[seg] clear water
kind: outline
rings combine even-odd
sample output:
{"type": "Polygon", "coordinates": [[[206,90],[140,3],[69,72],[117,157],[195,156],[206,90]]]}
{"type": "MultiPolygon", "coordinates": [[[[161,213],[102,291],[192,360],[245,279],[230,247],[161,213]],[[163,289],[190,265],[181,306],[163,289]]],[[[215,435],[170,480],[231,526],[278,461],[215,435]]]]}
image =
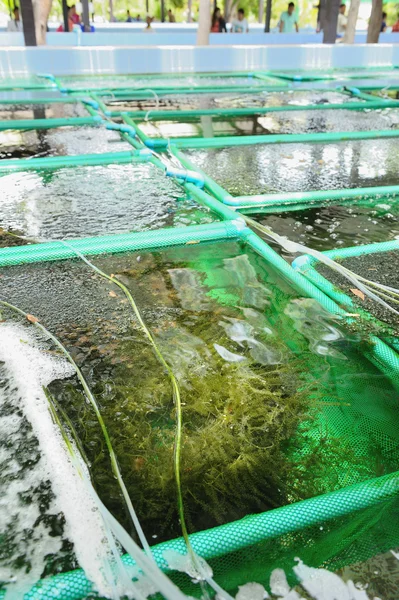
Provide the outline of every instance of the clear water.
{"type": "Polygon", "coordinates": [[[124,151],[133,149],[130,144],[122,140],[118,132],[107,130],[103,128],[90,127],[64,127],[45,130],[33,130],[29,131],[11,130],[0,132],[0,159],[13,158],[55,156],[104,153],[124,151]]]}
{"type": "Polygon", "coordinates": [[[218,149],[185,151],[192,162],[203,170],[229,192],[235,196],[279,192],[292,192],[386,185],[397,185],[397,155],[399,139],[351,141],[325,144],[284,144],[262,145],[218,149]]]}
{"type": "Polygon", "coordinates": [[[4,229],[16,230],[31,238],[43,240],[48,239],[71,238],[156,229],[166,226],[180,227],[189,224],[204,224],[212,221],[214,217],[205,209],[200,209],[197,204],[188,200],[180,187],[163,175],[161,171],[152,165],[139,164],[135,165],[111,165],[104,167],[84,167],[60,169],[56,171],[15,173],[1,177],[0,182],[2,190],[0,226],[4,229]]]}
{"type": "Polygon", "coordinates": [[[269,115],[225,119],[208,116],[202,117],[193,123],[181,121],[155,121],[140,123],[140,128],[151,137],[162,137],[166,138],[183,137],[208,137],[280,134],[314,133],[337,132],[341,131],[350,132],[354,131],[383,130],[399,127],[399,109],[388,109],[383,111],[372,110],[372,119],[369,111],[357,111],[341,110],[338,114],[334,111],[307,111],[270,113],[269,115]]]}
{"type": "Polygon", "coordinates": [[[318,104],[351,102],[357,100],[346,95],[326,89],[326,91],[302,91],[298,90],[292,91],[270,92],[226,94],[219,92],[215,94],[170,95],[160,96],[157,101],[155,97],[141,100],[125,99],[113,100],[106,96],[105,101],[111,110],[129,111],[142,110],[176,110],[180,109],[187,110],[213,108],[260,107],[289,105],[293,104],[304,105],[314,103],[318,104]]]}
{"type": "Polygon", "coordinates": [[[260,214],[250,215],[254,219],[271,228],[277,233],[285,236],[294,241],[320,251],[328,250],[335,247],[346,247],[377,242],[399,239],[399,201],[390,199],[386,199],[367,206],[348,203],[342,206],[332,205],[312,208],[305,210],[265,215],[260,214]]]}
{"type": "Polygon", "coordinates": [[[188,200],[181,188],[154,166],[147,164],[131,165],[111,165],[107,166],[68,168],[45,172],[19,172],[0,177],[0,185],[2,189],[0,227],[21,232],[27,237],[41,240],[80,237],[156,229],[166,226],[179,226],[211,222],[214,218],[206,209],[200,210],[198,205],[188,200]]]}
{"type": "Polygon", "coordinates": [[[76,117],[87,117],[88,113],[82,104],[78,103],[60,103],[43,104],[0,104],[0,121],[9,120],[40,119],[76,117]]]}

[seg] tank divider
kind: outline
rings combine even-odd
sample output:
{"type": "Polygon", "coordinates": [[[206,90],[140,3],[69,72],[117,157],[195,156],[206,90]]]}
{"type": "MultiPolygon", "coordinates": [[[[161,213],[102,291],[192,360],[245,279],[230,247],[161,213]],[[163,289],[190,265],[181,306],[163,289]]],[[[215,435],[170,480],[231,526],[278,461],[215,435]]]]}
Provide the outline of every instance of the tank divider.
{"type": "Polygon", "coordinates": [[[49,169],[56,169],[65,167],[86,166],[96,166],[112,164],[123,164],[135,162],[146,162],[151,158],[147,155],[139,152],[131,151],[121,151],[121,152],[97,154],[46,157],[18,159],[5,159],[0,161],[0,174],[5,173],[32,170],[49,169]]]}
{"type": "Polygon", "coordinates": [[[317,202],[326,201],[333,202],[337,200],[340,204],[342,201],[362,199],[373,199],[381,197],[399,196],[399,185],[391,185],[389,186],[379,186],[359,188],[323,190],[317,191],[317,190],[305,192],[292,192],[255,195],[251,196],[226,197],[224,201],[225,203],[238,209],[246,208],[267,207],[265,208],[282,207],[289,205],[297,206],[298,204],[303,206],[317,202]]]}
{"type": "MultiPolygon", "coordinates": [[[[173,143],[180,148],[220,148],[232,146],[239,146],[259,144],[306,143],[316,143],[325,142],[330,143],[357,140],[380,139],[395,138],[399,137],[399,129],[394,130],[383,130],[343,132],[333,132],[313,134],[314,133],[294,134],[277,134],[253,136],[224,136],[213,138],[173,138],[173,143]]],[[[168,140],[156,140],[151,139],[147,144],[149,147],[162,148],[167,146],[168,140]]]]}
{"type": "Polygon", "coordinates": [[[88,116],[86,117],[54,118],[32,119],[20,120],[0,121],[0,131],[9,130],[21,130],[44,129],[57,128],[67,126],[98,126],[101,117],[88,116]]]}
{"type": "MultiPolygon", "coordinates": [[[[345,87],[342,93],[347,93],[354,97],[361,98],[367,102],[366,108],[368,107],[368,103],[374,102],[376,98],[374,95],[363,92],[357,87],[345,87]]],[[[389,107],[393,106],[394,100],[389,98],[385,98],[380,100],[389,107]]]]}
{"type": "MultiPolygon", "coordinates": [[[[194,551],[206,561],[211,561],[230,553],[240,551],[267,540],[272,540],[334,519],[341,518],[394,499],[399,493],[399,472],[395,472],[371,480],[265,512],[248,516],[243,519],[191,534],[189,538],[194,551]]],[[[64,594],[68,594],[68,600],[82,600],[92,592],[92,585],[81,568],[76,570],[55,575],[39,581],[25,596],[26,600],[39,600],[58,597],[60,588],[64,594]]],[[[161,543],[151,547],[152,553],[159,568],[167,574],[171,572],[164,558],[164,551],[173,550],[182,554],[186,553],[186,541],[181,537],[161,543]]],[[[126,565],[135,565],[134,560],[126,554],[121,558],[126,565]]],[[[0,594],[2,600],[5,596],[5,589],[0,594]]]]}
{"type": "Polygon", "coordinates": [[[196,244],[201,242],[222,241],[228,239],[238,239],[240,234],[239,229],[236,224],[229,221],[224,221],[209,224],[171,228],[124,234],[118,234],[77,239],[69,241],[67,245],[57,241],[39,243],[29,245],[0,248],[0,267],[72,259],[76,258],[76,254],[71,247],[86,255],[93,255],[150,250],[175,246],[196,244]]]}
{"type": "MultiPolygon", "coordinates": [[[[133,99],[154,98],[153,91],[159,96],[172,95],[188,95],[206,93],[204,94],[239,93],[245,94],[263,92],[286,91],[291,88],[285,85],[272,85],[270,86],[258,86],[244,87],[243,85],[241,90],[239,86],[223,86],[207,87],[203,86],[195,87],[150,87],[123,89],[112,89],[96,90],[97,95],[102,96],[110,95],[114,99],[133,99]]],[[[82,89],[69,91],[70,95],[77,94],[81,95],[91,90],[82,89]]]]}

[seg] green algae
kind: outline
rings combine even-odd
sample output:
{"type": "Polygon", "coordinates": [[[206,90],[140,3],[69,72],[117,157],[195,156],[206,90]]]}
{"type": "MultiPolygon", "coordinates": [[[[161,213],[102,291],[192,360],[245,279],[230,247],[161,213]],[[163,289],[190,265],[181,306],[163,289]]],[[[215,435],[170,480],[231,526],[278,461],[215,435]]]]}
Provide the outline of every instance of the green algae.
{"type": "MultiPolygon", "coordinates": [[[[306,365],[302,359],[288,353],[286,348],[272,333],[262,312],[272,302],[270,289],[258,280],[256,270],[245,254],[214,260],[213,269],[205,275],[191,266],[160,264],[159,255],[144,255],[141,260],[113,273],[150,306],[148,282],[152,282],[153,292],[170,311],[159,321],[151,311],[147,312],[157,342],[178,380],[181,391],[183,415],[181,482],[185,512],[190,531],[195,531],[243,517],[249,513],[263,511],[339,487],[341,465],[362,462],[338,436],[318,445],[320,437],[314,434],[324,390],[320,392],[306,373],[306,365]],[[232,329],[236,326],[268,348],[269,365],[262,363],[249,345],[243,350],[244,340],[232,341],[232,329]],[[226,362],[213,347],[214,340],[240,353],[244,360],[238,364],[226,362]],[[332,477],[320,476],[320,465],[328,467],[332,477]],[[226,300],[231,297],[234,305],[228,306],[226,300]]],[[[170,384],[152,350],[135,325],[130,335],[119,341],[113,334],[106,343],[91,349],[91,361],[97,362],[91,372],[93,392],[99,400],[128,490],[146,533],[158,540],[180,535],[173,462],[176,415],[170,384]]],[[[95,484],[108,506],[120,514],[120,497],[106,463],[106,455],[88,406],[83,404],[78,390],[72,383],[62,393],[62,401],[71,411],[90,461],[95,484]]],[[[83,344],[89,344],[89,335],[84,335],[83,344]]]]}
{"type": "MultiPolygon", "coordinates": [[[[264,265],[256,254],[243,252],[238,243],[167,250],[161,253],[134,254],[96,257],[95,264],[124,283],[132,294],[163,355],[176,376],[181,392],[183,421],[181,479],[184,508],[190,533],[332,490],[369,478],[380,468],[369,459],[378,451],[385,470],[391,463],[380,447],[384,441],[377,431],[375,444],[364,435],[361,446],[354,442],[357,427],[343,424],[362,422],[363,412],[377,400],[386,411],[395,409],[388,404],[393,395],[386,382],[355,353],[360,338],[346,337],[328,315],[295,294],[270,266],[264,265]],[[227,361],[220,347],[239,358],[238,362],[227,361]],[[332,342],[326,341],[333,331],[332,342]]],[[[128,492],[150,543],[181,536],[172,458],[177,417],[170,383],[120,290],[91,272],[81,260],[3,270],[3,294],[26,306],[65,344],[84,375],[104,418],[128,492]]],[[[73,425],[88,459],[93,483],[102,500],[127,529],[132,528],[109,463],[108,453],[92,408],[85,400],[78,380],[52,382],[50,391],[73,425]]]]}

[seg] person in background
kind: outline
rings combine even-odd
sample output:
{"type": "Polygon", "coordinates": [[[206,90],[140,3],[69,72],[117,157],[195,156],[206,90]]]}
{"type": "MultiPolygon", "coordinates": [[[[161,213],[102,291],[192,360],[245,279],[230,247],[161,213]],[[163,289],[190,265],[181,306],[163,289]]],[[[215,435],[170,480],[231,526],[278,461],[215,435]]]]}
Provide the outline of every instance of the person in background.
{"type": "Polygon", "coordinates": [[[396,32],[399,33],[399,17],[398,15],[398,19],[392,27],[392,32],[396,32]]]}
{"type": "Polygon", "coordinates": [[[348,20],[345,14],[346,10],[346,6],[343,2],[339,7],[339,11],[337,23],[337,38],[342,38],[346,30],[348,20]]]}
{"type": "Polygon", "coordinates": [[[131,17],[130,12],[131,11],[127,10],[127,15],[126,22],[129,23],[133,22],[133,18],[131,17]]]}
{"type": "Polygon", "coordinates": [[[211,24],[211,32],[215,33],[226,32],[227,32],[226,25],[226,23],[223,17],[219,8],[217,7],[216,6],[213,12],[211,24]]]}
{"type": "Polygon", "coordinates": [[[143,31],[143,32],[148,33],[153,33],[154,31],[154,30],[151,26],[152,20],[153,22],[153,17],[151,17],[148,15],[147,14],[146,20],[146,24],[147,24],[143,31]]]}
{"type": "MultiPolygon", "coordinates": [[[[73,31],[74,23],[72,19],[72,12],[71,12],[74,7],[70,7],[68,10],[68,31],[71,32],[73,31]]],[[[62,23],[57,29],[56,31],[59,32],[64,32],[64,24],[62,23]]]]}
{"type": "Polygon", "coordinates": [[[383,12],[382,15],[382,20],[381,27],[380,31],[381,33],[386,32],[387,28],[387,24],[386,21],[387,17],[387,13],[385,12],[383,12]]]}
{"type": "Polygon", "coordinates": [[[79,25],[81,24],[80,18],[78,14],[76,12],[76,6],[74,5],[72,5],[69,10],[69,15],[74,25],[76,24],[79,25]]]}
{"type": "Polygon", "coordinates": [[[237,14],[237,18],[232,21],[231,33],[248,33],[249,31],[248,23],[247,19],[244,18],[245,14],[243,9],[239,7],[237,14]]]}
{"type": "Polygon", "coordinates": [[[8,32],[21,32],[23,31],[22,24],[19,13],[19,9],[18,7],[14,7],[13,12],[13,19],[12,19],[8,22],[7,29],[8,32]]]}
{"type": "Polygon", "coordinates": [[[173,13],[171,9],[169,9],[168,12],[168,19],[170,23],[175,23],[176,21],[175,15],[173,13]]]}
{"type": "Polygon", "coordinates": [[[293,2],[289,2],[287,11],[282,12],[280,17],[279,24],[279,33],[291,33],[294,31],[294,27],[297,33],[299,30],[297,19],[297,17],[294,13],[295,5],[293,2]]]}
{"type": "Polygon", "coordinates": [[[132,20],[135,22],[142,22],[142,20],[140,14],[138,14],[135,19],[132,20]]]}

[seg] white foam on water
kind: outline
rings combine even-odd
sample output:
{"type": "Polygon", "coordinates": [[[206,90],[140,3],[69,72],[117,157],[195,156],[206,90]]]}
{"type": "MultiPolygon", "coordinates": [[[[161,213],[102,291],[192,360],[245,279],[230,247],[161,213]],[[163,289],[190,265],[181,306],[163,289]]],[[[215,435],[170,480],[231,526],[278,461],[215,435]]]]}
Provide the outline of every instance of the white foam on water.
{"type": "MultiPolygon", "coordinates": [[[[101,595],[112,598],[114,590],[106,576],[109,571],[109,547],[105,542],[106,534],[102,520],[94,500],[87,490],[87,485],[79,476],[71,461],[61,434],[51,417],[43,387],[48,385],[53,380],[71,376],[74,372],[73,368],[66,360],[54,357],[40,349],[38,341],[34,335],[25,328],[9,324],[0,324],[0,361],[4,363],[7,376],[13,387],[12,392],[19,398],[21,411],[31,425],[39,446],[41,457],[29,475],[32,480],[51,481],[52,490],[55,495],[53,502],[56,513],[63,512],[66,521],[64,533],[74,545],[74,550],[80,565],[101,595]]],[[[33,565],[30,573],[14,582],[10,573],[6,573],[11,581],[8,587],[7,598],[22,598],[23,592],[35,583],[43,568],[43,550],[46,554],[58,551],[60,539],[51,542],[47,533],[35,527],[34,535],[45,544],[45,548],[38,548],[29,557],[33,565]]],[[[16,480],[8,489],[1,502],[0,513],[4,517],[3,509],[8,506],[21,518],[21,508],[18,504],[18,492],[26,488],[27,482],[16,480]]],[[[23,515],[22,525],[34,522],[37,515],[37,507],[32,503],[23,515]]],[[[14,418],[13,427],[18,429],[18,421],[14,418]]],[[[2,431],[7,424],[7,418],[2,424],[2,431]]]]}
{"type": "Polygon", "coordinates": [[[306,566],[301,560],[297,559],[298,563],[293,569],[300,582],[302,587],[316,600],[368,600],[368,596],[364,590],[358,590],[350,580],[346,583],[337,575],[325,569],[319,569],[306,566]]]}
{"type": "Polygon", "coordinates": [[[197,568],[189,554],[184,554],[184,555],[177,551],[172,549],[168,549],[163,552],[163,557],[166,561],[170,569],[185,573],[192,577],[192,581],[196,583],[202,580],[213,577],[213,573],[212,569],[204,559],[195,554],[195,558],[199,568],[197,568]]]}
{"type": "Polygon", "coordinates": [[[242,586],[239,586],[239,590],[234,600],[264,600],[270,598],[270,596],[262,585],[258,583],[248,583],[242,586]]]}
{"type": "Polygon", "coordinates": [[[287,595],[290,591],[290,587],[287,581],[285,573],[283,569],[276,568],[272,572],[270,578],[270,587],[271,591],[274,595],[283,596],[287,595]]]}

